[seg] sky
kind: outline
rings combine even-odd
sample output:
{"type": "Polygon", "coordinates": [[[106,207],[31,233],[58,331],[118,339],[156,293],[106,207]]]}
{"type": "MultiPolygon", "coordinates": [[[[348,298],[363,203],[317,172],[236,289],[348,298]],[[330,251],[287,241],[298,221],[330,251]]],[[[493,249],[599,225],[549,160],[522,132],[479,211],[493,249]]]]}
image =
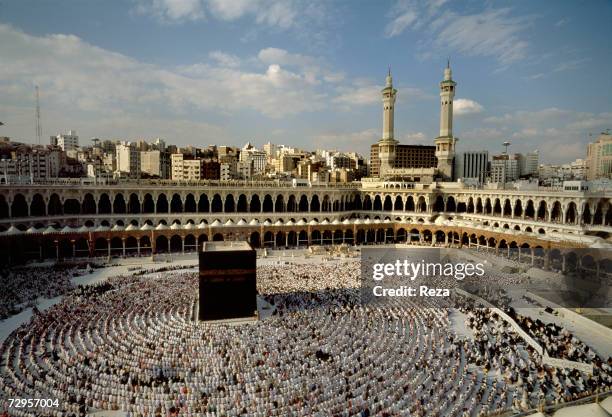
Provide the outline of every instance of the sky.
{"type": "Polygon", "coordinates": [[[432,144],[439,130],[439,84],[449,57],[456,83],[454,135],[459,138],[457,151],[486,150],[497,154],[506,140],[511,142],[510,152],[539,151],[543,162],[567,162],[585,156],[586,144],[612,125],[612,2],[608,0],[487,1],[455,0],[0,0],[0,123],[0,135],[27,143],[36,143],[34,86],[39,85],[43,140],[73,128],[86,146],[92,138],[132,140],[161,138],[178,145],[226,144],[240,146],[249,141],[260,147],[268,141],[312,150],[320,148],[369,153],[369,146],[382,136],[382,107],[380,92],[389,66],[398,92],[395,110],[395,138],[406,144],[432,144]]]}

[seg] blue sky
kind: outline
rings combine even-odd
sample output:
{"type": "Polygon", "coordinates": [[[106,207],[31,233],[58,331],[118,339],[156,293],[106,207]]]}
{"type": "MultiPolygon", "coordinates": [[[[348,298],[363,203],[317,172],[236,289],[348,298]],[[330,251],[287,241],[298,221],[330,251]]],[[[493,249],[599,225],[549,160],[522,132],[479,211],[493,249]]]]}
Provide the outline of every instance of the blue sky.
{"type": "Polygon", "coordinates": [[[74,128],[85,144],[93,137],[133,140],[160,137],[180,145],[265,143],[269,141],[313,149],[319,147],[368,153],[368,146],[379,139],[382,121],[380,91],[389,64],[399,91],[396,107],[396,138],[403,143],[431,144],[437,133],[439,117],[438,86],[448,56],[458,85],[454,134],[460,138],[459,149],[500,151],[503,140],[510,140],[514,151],[540,150],[544,162],[565,162],[583,156],[590,135],[612,127],[612,1],[498,1],[394,0],[390,1],[254,0],[5,0],[0,3],[0,122],[0,134],[27,142],[34,142],[34,85],[40,85],[43,138],[74,128]]]}

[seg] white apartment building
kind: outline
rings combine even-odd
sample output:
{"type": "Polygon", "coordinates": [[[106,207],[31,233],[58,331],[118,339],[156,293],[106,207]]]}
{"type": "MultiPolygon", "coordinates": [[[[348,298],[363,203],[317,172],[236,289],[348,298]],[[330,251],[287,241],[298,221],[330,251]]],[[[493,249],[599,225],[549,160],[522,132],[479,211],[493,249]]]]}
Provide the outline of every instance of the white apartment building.
{"type": "Polygon", "coordinates": [[[116,163],[116,171],[119,173],[126,173],[133,177],[139,176],[140,170],[140,152],[133,142],[122,142],[115,146],[116,163]]]}
{"type": "Polygon", "coordinates": [[[59,134],[55,136],[52,136],[50,141],[51,145],[59,146],[62,150],[66,152],[71,150],[75,150],[79,145],[79,138],[75,130],[69,130],[67,134],[59,134]]]}

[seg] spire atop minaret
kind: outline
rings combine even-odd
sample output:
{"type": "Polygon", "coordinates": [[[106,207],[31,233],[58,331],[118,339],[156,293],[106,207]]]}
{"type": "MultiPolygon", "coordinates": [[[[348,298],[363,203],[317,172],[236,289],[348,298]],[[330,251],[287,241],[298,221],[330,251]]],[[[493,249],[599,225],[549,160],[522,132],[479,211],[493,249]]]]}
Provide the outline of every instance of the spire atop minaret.
{"type": "Polygon", "coordinates": [[[452,71],[450,67],[450,58],[448,58],[447,61],[447,66],[444,70],[444,81],[452,81],[452,71]]]}
{"type": "Polygon", "coordinates": [[[386,78],[386,87],[392,87],[392,78],[391,74],[390,65],[388,67],[388,74],[386,78]]]}

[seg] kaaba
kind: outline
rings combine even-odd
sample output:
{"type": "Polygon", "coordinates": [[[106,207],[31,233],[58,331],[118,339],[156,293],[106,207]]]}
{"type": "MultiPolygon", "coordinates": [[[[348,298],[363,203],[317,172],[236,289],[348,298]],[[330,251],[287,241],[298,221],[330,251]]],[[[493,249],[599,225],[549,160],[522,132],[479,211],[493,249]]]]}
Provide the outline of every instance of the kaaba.
{"type": "Polygon", "coordinates": [[[256,284],[256,251],[246,242],[204,242],[199,257],[199,305],[198,320],[218,320],[254,317],[257,309],[256,298],[257,293],[256,284]]]}

